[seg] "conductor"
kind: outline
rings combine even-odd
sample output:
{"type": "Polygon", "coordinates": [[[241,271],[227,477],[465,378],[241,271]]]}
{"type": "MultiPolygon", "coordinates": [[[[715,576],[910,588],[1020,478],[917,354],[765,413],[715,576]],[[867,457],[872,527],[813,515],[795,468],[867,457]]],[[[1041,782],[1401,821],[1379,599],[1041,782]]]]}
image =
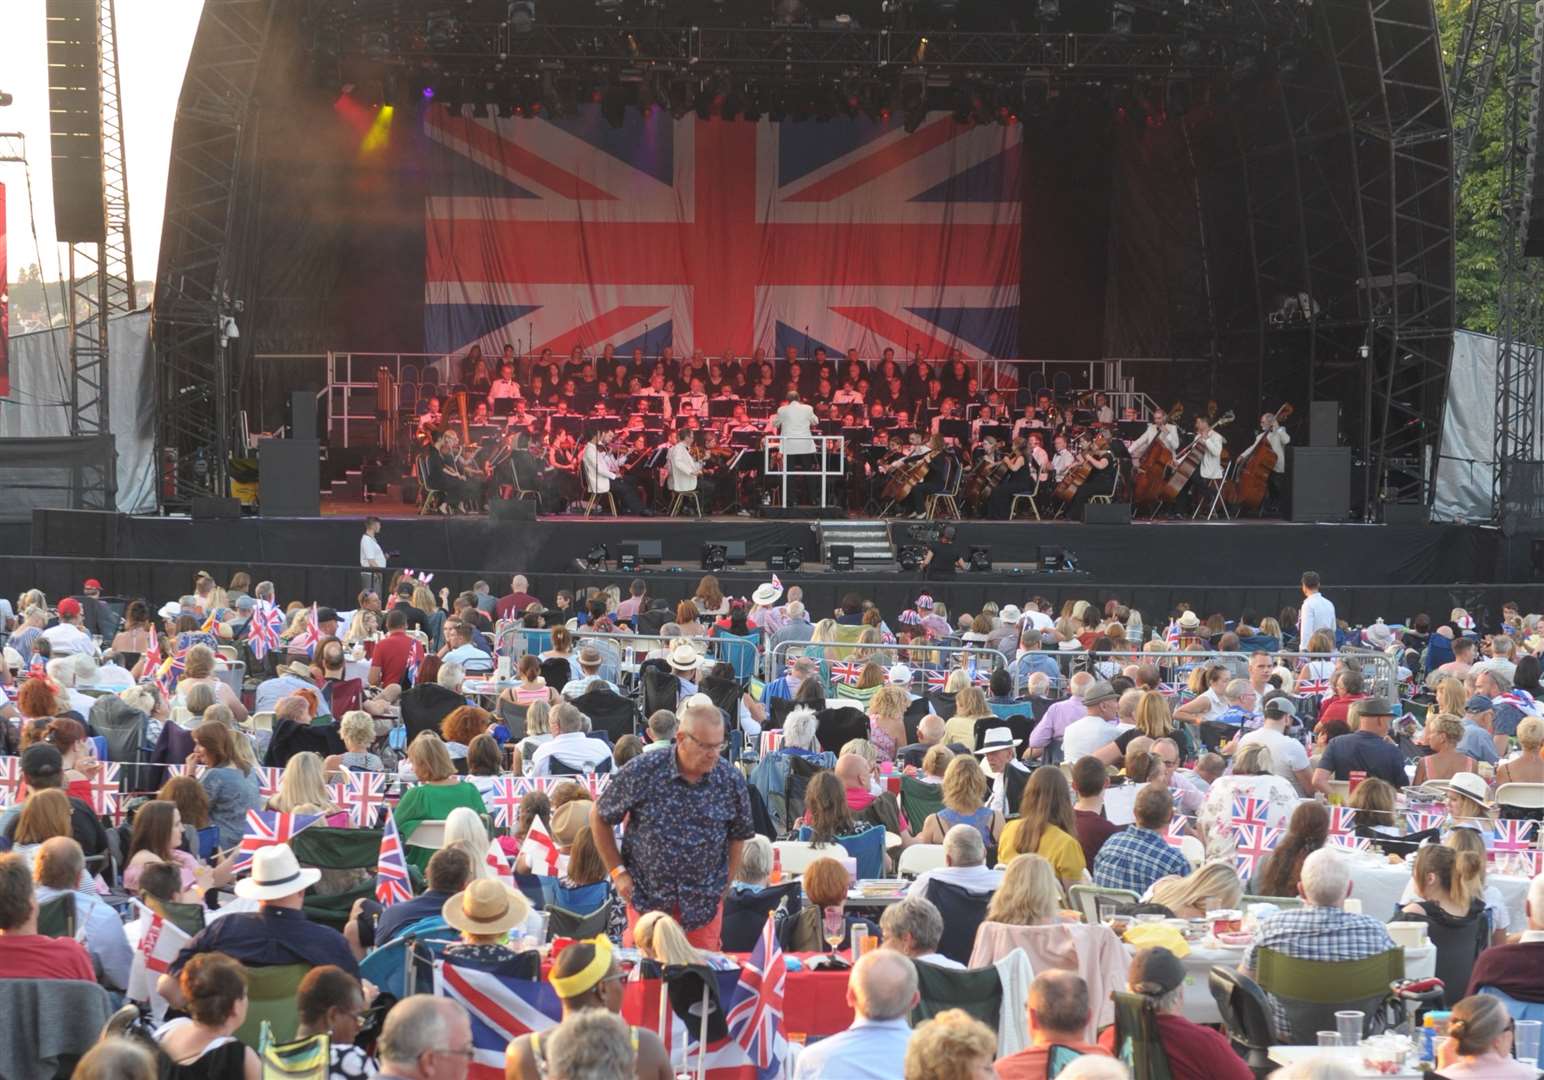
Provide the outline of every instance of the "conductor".
{"type": "MultiPolygon", "coordinates": [[[[785,469],[791,472],[813,472],[818,461],[815,442],[811,436],[817,417],[812,407],[802,403],[797,390],[789,389],[784,403],[771,419],[772,429],[781,435],[785,469]]],[[[806,505],[810,503],[807,476],[794,476],[789,479],[788,491],[792,504],[806,505]]]]}

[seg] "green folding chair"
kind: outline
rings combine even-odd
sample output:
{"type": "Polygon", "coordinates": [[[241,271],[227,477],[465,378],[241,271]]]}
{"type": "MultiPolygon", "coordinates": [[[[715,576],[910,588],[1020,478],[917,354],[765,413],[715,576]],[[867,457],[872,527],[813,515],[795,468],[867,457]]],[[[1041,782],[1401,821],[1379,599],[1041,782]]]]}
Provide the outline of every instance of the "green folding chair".
{"type": "Polygon", "coordinates": [[[40,936],[56,938],[74,938],[77,926],[76,904],[74,894],[67,892],[38,905],[37,931],[40,936]]]}
{"type": "Polygon", "coordinates": [[[296,999],[299,984],[311,968],[310,964],[297,963],[283,965],[245,968],[248,986],[248,1012],[245,1020],[235,1034],[239,1042],[261,1051],[264,1029],[269,1029],[269,1038],[279,1041],[291,1041],[298,1026],[298,1005],[296,999]]]}
{"type": "MultiPolygon", "coordinates": [[[[378,860],[382,831],[374,830],[313,826],[295,834],[290,843],[300,866],[343,871],[363,871],[359,883],[330,895],[318,895],[314,887],[304,898],[303,908],[307,917],[342,932],[355,900],[362,898],[373,898],[375,893],[374,873],[378,860]]],[[[414,892],[423,891],[423,876],[410,864],[409,869],[414,892]]]]}
{"type": "Polygon", "coordinates": [[[1336,1029],[1335,1013],[1340,1010],[1360,1010],[1365,1014],[1364,1036],[1382,1029],[1378,1020],[1383,1002],[1389,997],[1391,984],[1404,978],[1405,956],[1401,947],[1361,959],[1329,962],[1298,959],[1267,947],[1257,950],[1257,984],[1280,1003],[1288,1022],[1288,1043],[1295,1045],[1314,1045],[1318,1031],[1336,1029]]]}
{"type": "Polygon", "coordinates": [[[942,785],[930,784],[910,776],[902,776],[900,795],[901,807],[910,825],[910,830],[914,835],[919,832],[928,816],[936,813],[943,808],[942,785]]]}
{"type": "Polygon", "coordinates": [[[1115,1014],[1115,1056],[1123,1061],[1131,1072],[1132,1080],[1172,1080],[1170,1066],[1160,1040],[1154,1001],[1146,995],[1116,990],[1112,995],[1115,1014]]]}
{"type": "Polygon", "coordinates": [[[548,938],[564,937],[581,940],[594,938],[606,932],[611,913],[611,901],[608,897],[601,907],[590,913],[584,915],[559,907],[549,905],[544,909],[549,913],[548,938]]]}
{"type": "Polygon", "coordinates": [[[1086,922],[1090,925],[1101,923],[1108,913],[1121,906],[1140,904],[1140,895],[1133,891],[1124,889],[1101,887],[1090,884],[1073,884],[1068,890],[1068,898],[1071,906],[1082,913],[1086,922]]]}
{"type": "Polygon", "coordinates": [[[169,922],[190,936],[196,935],[205,928],[207,911],[204,905],[195,903],[164,902],[149,897],[147,904],[169,922]]]}

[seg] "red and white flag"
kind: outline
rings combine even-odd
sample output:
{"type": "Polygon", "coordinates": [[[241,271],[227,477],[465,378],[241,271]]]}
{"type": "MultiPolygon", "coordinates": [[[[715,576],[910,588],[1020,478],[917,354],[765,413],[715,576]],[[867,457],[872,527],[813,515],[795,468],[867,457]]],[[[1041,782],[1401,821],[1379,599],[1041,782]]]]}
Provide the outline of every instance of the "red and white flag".
{"type": "Polygon", "coordinates": [[[567,869],[568,856],[562,853],[541,818],[537,816],[533,820],[531,828],[521,846],[520,853],[526,857],[533,873],[549,876],[559,876],[567,869]]]}

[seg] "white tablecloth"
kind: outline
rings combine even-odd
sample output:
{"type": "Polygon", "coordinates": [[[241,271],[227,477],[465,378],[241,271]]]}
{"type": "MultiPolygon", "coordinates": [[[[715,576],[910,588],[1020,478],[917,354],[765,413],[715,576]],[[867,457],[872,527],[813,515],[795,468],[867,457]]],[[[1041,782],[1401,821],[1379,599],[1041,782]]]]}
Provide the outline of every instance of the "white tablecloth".
{"type": "MultiPolygon", "coordinates": [[[[1330,1057],[1342,1060],[1356,1071],[1360,1066],[1359,1049],[1348,1047],[1322,1048],[1315,1046],[1272,1046],[1268,1052],[1272,1061],[1284,1067],[1302,1060],[1323,1057],[1330,1057]]],[[[1422,1074],[1419,1070],[1407,1070],[1388,1075],[1382,1080],[1420,1080],[1422,1074]]]]}
{"type": "Polygon", "coordinates": [[[362,683],[367,682],[370,665],[368,660],[351,660],[345,660],[345,678],[350,679],[359,679],[362,683]]]}
{"type": "MultiPolygon", "coordinates": [[[[1410,877],[1410,869],[1406,864],[1369,863],[1357,862],[1352,871],[1352,897],[1361,899],[1364,913],[1386,922],[1391,920],[1410,877]]],[[[1524,927],[1526,923],[1524,904],[1529,883],[1526,878],[1511,875],[1489,874],[1486,882],[1496,887],[1501,894],[1511,918],[1510,926],[1515,929],[1524,927]]]]}
{"type": "MultiPolygon", "coordinates": [[[[1231,947],[1193,945],[1191,951],[1183,960],[1187,975],[1184,991],[1184,1015],[1194,1022],[1204,1024],[1220,1024],[1222,1020],[1210,990],[1209,973],[1214,964],[1235,970],[1243,959],[1246,947],[1231,947]]],[[[1435,949],[1429,946],[1406,950],[1406,978],[1426,978],[1435,973],[1435,949]]],[[[1127,946],[1128,954],[1136,951],[1127,946]]]]}

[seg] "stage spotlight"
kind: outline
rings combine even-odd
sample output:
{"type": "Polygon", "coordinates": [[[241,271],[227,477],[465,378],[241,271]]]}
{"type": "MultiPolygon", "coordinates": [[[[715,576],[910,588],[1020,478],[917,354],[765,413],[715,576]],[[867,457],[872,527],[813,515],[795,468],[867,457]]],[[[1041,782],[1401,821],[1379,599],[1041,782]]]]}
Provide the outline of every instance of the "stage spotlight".
{"type": "Polygon", "coordinates": [[[701,548],[700,565],[702,570],[714,573],[721,573],[728,564],[727,548],[724,544],[712,543],[704,543],[701,548]]]}
{"type": "Polygon", "coordinates": [[[768,570],[776,573],[797,572],[802,568],[803,556],[802,550],[796,546],[788,546],[772,553],[768,558],[768,570]]]}
{"type": "Polygon", "coordinates": [[[1111,21],[1111,29],[1114,34],[1131,34],[1135,7],[1129,0],[1116,0],[1112,8],[1111,21]]]}
{"type": "Polygon", "coordinates": [[[1039,0],[1037,9],[1038,17],[1042,20],[1054,20],[1060,16],[1060,0],[1039,0]]]}
{"type": "Polygon", "coordinates": [[[845,545],[833,544],[828,547],[828,564],[831,570],[839,572],[852,572],[855,564],[855,547],[851,545],[845,545]]]}
{"type": "Polygon", "coordinates": [[[908,544],[901,547],[898,553],[898,560],[901,569],[906,572],[918,572],[922,567],[922,563],[927,551],[926,546],[915,544],[908,544]]]}
{"type": "Polygon", "coordinates": [[[507,21],[511,30],[516,33],[529,33],[533,29],[536,18],[536,0],[510,0],[507,21]]]}
{"type": "Polygon", "coordinates": [[[605,571],[608,558],[608,548],[603,544],[596,544],[589,549],[582,560],[576,560],[581,569],[593,572],[605,571]]]}
{"type": "Polygon", "coordinates": [[[992,569],[991,550],[989,546],[981,545],[972,545],[969,549],[969,554],[967,560],[970,572],[990,572],[992,569]]]}

